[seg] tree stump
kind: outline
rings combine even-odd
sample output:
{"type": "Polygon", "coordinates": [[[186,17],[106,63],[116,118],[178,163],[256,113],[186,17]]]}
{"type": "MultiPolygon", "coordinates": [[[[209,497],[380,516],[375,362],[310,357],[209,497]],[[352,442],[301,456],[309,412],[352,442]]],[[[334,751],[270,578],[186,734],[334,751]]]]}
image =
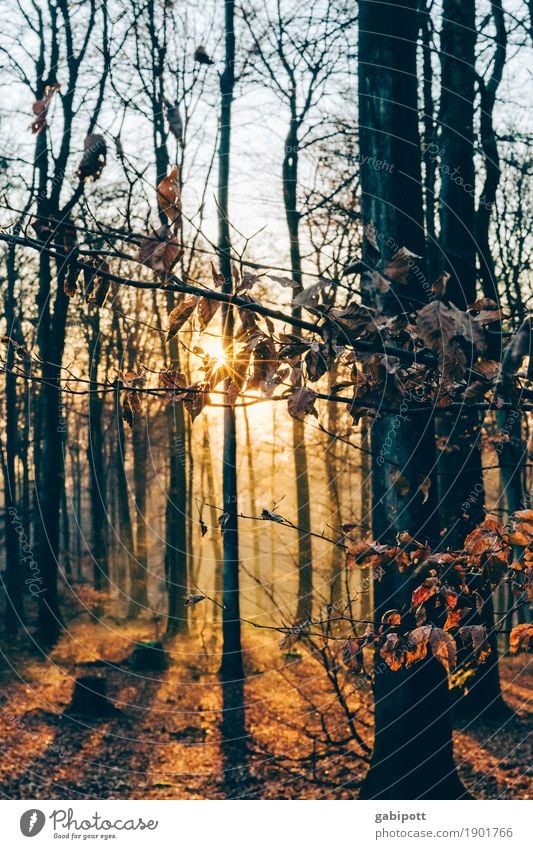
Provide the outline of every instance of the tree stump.
{"type": "Polygon", "coordinates": [[[99,676],[81,676],[76,679],[71,701],[64,713],[67,715],[72,715],[81,716],[89,718],[97,718],[106,717],[116,714],[118,711],[107,696],[107,681],[105,677],[99,676]]]}
{"type": "Polygon", "coordinates": [[[151,641],[153,642],[140,643],[136,646],[130,658],[130,664],[133,669],[137,671],[160,671],[168,668],[168,658],[167,653],[161,641],[151,641]]]}

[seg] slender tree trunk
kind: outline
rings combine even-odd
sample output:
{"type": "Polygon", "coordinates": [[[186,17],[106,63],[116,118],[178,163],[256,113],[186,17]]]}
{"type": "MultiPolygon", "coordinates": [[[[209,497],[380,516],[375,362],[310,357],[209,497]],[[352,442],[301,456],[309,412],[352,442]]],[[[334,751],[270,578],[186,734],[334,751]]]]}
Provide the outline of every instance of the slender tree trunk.
{"type": "MultiPolygon", "coordinates": [[[[340,471],[337,456],[338,447],[337,442],[326,435],[325,471],[329,502],[330,520],[335,528],[340,528],[342,523],[341,506],[339,490],[339,479],[340,471]]],[[[328,602],[333,605],[338,604],[342,596],[344,560],[343,552],[336,546],[331,546],[330,557],[330,576],[329,581],[330,593],[328,602]]],[[[328,408],[328,419],[327,430],[331,433],[336,433],[338,424],[338,404],[330,404],[328,408]]],[[[337,381],[337,372],[335,368],[329,374],[329,392],[337,381]]]]}
{"type": "Polygon", "coordinates": [[[106,486],[104,466],[102,418],[104,400],[97,387],[99,365],[101,352],[100,319],[98,308],[89,318],[90,325],[89,334],[89,369],[91,393],[89,397],[89,435],[87,453],[90,478],[91,523],[92,535],[93,585],[95,590],[107,593],[109,589],[109,569],[107,545],[107,525],[106,486]]]}
{"type": "MultiPolygon", "coordinates": [[[[5,455],[3,465],[4,486],[5,574],[6,603],[5,610],[5,631],[8,638],[14,638],[23,619],[22,574],[22,564],[20,559],[19,540],[15,525],[21,521],[18,511],[15,470],[15,459],[18,452],[18,418],[16,377],[12,373],[14,365],[14,350],[12,345],[8,345],[6,355],[5,378],[5,455]]],[[[5,300],[6,335],[10,336],[14,333],[15,313],[15,304],[14,287],[16,278],[15,255],[14,247],[9,246],[7,256],[7,282],[5,300]]],[[[27,538],[30,530],[23,526],[27,538]]]]}
{"type": "MultiPolygon", "coordinates": [[[[475,4],[454,0],[444,0],[441,37],[440,157],[441,186],[440,191],[440,241],[446,269],[450,274],[447,286],[447,299],[462,309],[476,300],[476,275],[474,139],[475,30],[475,4]]],[[[438,432],[445,442],[438,464],[440,509],[443,543],[454,548],[462,546],[465,536],[484,518],[484,486],[481,455],[481,415],[465,409],[458,412],[444,413],[439,417],[438,432]]]]}
{"type": "MultiPolygon", "coordinates": [[[[462,309],[476,300],[476,258],[478,251],[476,236],[484,232],[486,282],[490,273],[488,241],[489,212],[484,208],[482,214],[483,226],[478,222],[475,209],[474,124],[475,62],[476,29],[475,24],[475,5],[457,0],[444,0],[441,38],[441,60],[442,74],[440,116],[440,149],[441,181],[440,204],[441,244],[450,277],[447,288],[447,295],[450,301],[462,309]]],[[[480,414],[464,409],[458,412],[441,414],[437,431],[446,441],[438,462],[440,509],[443,543],[454,548],[461,546],[465,538],[485,517],[484,482],[482,463],[482,420],[480,414]]],[[[486,664],[475,672],[475,678],[463,703],[457,708],[495,716],[508,710],[501,696],[498,671],[497,641],[494,635],[491,640],[493,650],[486,664]]],[[[487,589],[483,613],[487,630],[492,631],[494,619],[491,593],[487,589]]],[[[485,117],[483,124],[486,143],[493,150],[495,143],[490,145],[485,117]]],[[[488,176],[495,166],[490,162],[488,176]]]]}
{"type": "MultiPolygon", "coordinates": [[[[186,601],[187,581],[187,499],[186,438],[184,412],[182,403],[167,407],[170,444],[169,475],[166,508],[166,529],[165,572],[167,583],[168,608],[167,635],[173,635],[187,631],[188,623],[186,601]]],[[[179,371],[178,343],[172,339],[169,346],[172,367],[179,371]]]]}
{"type": "MultiPolygon", "coordinates": [[[[210,540],[213,549],[214,563],[214,586],[215,598],[220,604],[223,597],[222,575],[223,565],[223,553],[218,529],[216,503],[217,503],[212,454],[209,433],[209,422],[204,415],[203,420],[202,465],[202,470],[205,474],[207,489],[207,500],[209,504],[209,522],[210,540]]],[[[221,607],[214,605],[215,620],[217,618],[221,607]]]]}
{"type": "MultiPolygon", "coordinates": [[[[222,616],[223,646],[220,672],[224,679],[241,679],[243,675],[243,664],[241,638],[239,579],[237,452],[236,416],[233,408],[226,399],[224,415],[223,462],[223,505],[225,517],[223,529],[223,611],[222,616]]],[[[234,63],[235,59],[234,0],[225,0],[225,51],[224,70],[220,77],[221,109],[219,147],[219,185],[218,192],[219,232],[218,242],[221,273],[224,279],[222,290],[230,295],[233,291],[229,210],[229,186],[231,139],[231,116],[235,78],[234,63]]],[[[222,304],[222,323],[224,347],[226,362],[231,363],[233,359],[233,332],[234,326],[233,307],[222,304]]],[[[229,386],[229,377],[226,381],[226,390],[229,386]]]]}
{"type": "MultiPolygon", "coordinates": [[[[422,255],[424,244],[423,215],[418,125],[416,48],[418,28],[416,0],[388,7],[386,16],[381,5],[368,0],[359,2],[359,124],[361,161],[375,157],[395,165],[393,173],[363,167],[361,173],[363,221],[373,223],[389,256],[389,239],[422,255]]],[[[361,797],[387,799],[458,798],[464,791],[456,772],[453,757],[447,679],[443,669],[433,657],[400,672],[391,672],[377,655],[375,671],[375,741],[370,767],[361,787],[361,797]]],[[[408,411],[408,421],[384,415],[372,424],[373,530],[377,539],[395,539],[397,533],[406,530],[417,537],[435,539],[436,531],[434,486],[425,504],[418,487],[422,476],[431,468],[435,450],[432,421],[425,414],[408,411]],[[401,465],[402,487],[397,487],[398,471],[397,463],[401,465]]],[[[412,588],[401,573],[389,570],[374,585],[376,627],[385,609],[408,607],[412,588]]],[[[424,288],[415,278],[399,291],[395,286],[383,306],[387,313],[398,313],[398,303],[408,306],[410,298],[424,301],[424,288]]]]}
{"type": "MultiPolygon", "coordinates": [[[[120,394],[117,390],[115,401],[115,419],[117,423],[117,461],[115,466],[117,497],[117,506],[119,519],[120,539],[121,548],[119,555],[126,567],[124,571],[130,578],[130,606],[132,605],[135,555],[133,527],[130,508],[128,483],[125,466],[126,458],[126,446],[122,416],[120,405],[120,394]]],[[[126,594],[126,587],[120,587],[126,594]]]]}
{"type": "MultiPolygon", "coordinates": [[[[312,546],[311,537],[308,531],[311,527],[311,511],[308,466],[304,422],[293,417],[292,424],[292,436],[295,476],[298,536],[298,590],[295,622],[302,622],[312,617],[313,577],[312,546]]],[[[299,227],[300,216],[297,198],[299,157],[298,150],[299,145],[296,94],[292,92],[290,124],[286,140],[282,171],[284,207],[288,231],[292,277],[299,286],[294,292],[302,291],[302,266],[299,227]]],[[[295,305],[292,312],[296,317],[300,317],[301,309],[295,305]]],[[[295,335],[299,335],[299,330],[295,329],[295,335]]]]}
{"type": "MultiPolygon", "coordinates": [[[[246,406],[243,411],[245,425],[249,491],[250,495],[250,508],[252,516],[258,516],[257,510],[256,487],[257,487],[252,443],[251,430],[246,406]]],[[[257,529],[253,529],[252,544],[252,573],[255,583],[254,596],[257,608],[259,606],[260,590],[260,554],[259,537],[257,529]]]]}
{"type": "Polygon", "coordinates": [[[132,431],[133,471],[135,506],[135,555],[131,562],[130,574],[131,578],[130,601],[129,615],[134,618],[148,609],[147,581],[148,577],[147,518],[147,470],[148,448],[147,428],[148,424],[148,413],[144,409],[144,413],[134,416],[132,431]]]}
{"type": "MultiPolygon", "coordinates": [[[[42,253],[40,260],[40,326],[39,343],[43,380],[40,397],[41,411],[41,433],[42,443],[39,459],[39,472],[37,481],[39,533],[39,562],[42,580],[39,597],[39,640],[42,647],[47,648],[55,643],[59,635],[61,626],[57,583],[60,534],[60,520],[61,500],[64,481],[63,432],[66,426],[60,386],[62,361],[65,339],[68,299],[64,292],[64,271],[59,266],[56,281],[56,289],[53,313],[50,308],[50,299],[52,291],[52,276],[48,257],[42,253]]],[[[61,239],[59,231],[55,238],[61,239]]]]}

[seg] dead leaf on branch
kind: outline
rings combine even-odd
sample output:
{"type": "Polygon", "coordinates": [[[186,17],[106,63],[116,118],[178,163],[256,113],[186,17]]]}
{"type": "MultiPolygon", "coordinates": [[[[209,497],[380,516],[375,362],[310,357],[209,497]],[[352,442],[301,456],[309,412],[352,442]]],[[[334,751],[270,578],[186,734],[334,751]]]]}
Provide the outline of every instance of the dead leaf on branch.
{"type": "Polygon", "coordinates": [[[356,302],[352,302],[342,309],[338,308],[331,309],[327,316],[342,328],[353,333],[359,333],[365,329],[373,318],[372,314],[369,309],[356,302]]]}
{"type": "Polygon", "coordinates": [[[280,284],[282,287],[297,290],[301,289],[301,284],[291,278],[269,274],[268,273],[268,277],[272,280],[280,284]]]}
{"type": "Polygon", "coordinates": [[[231,370],[231,380],[227,390],[227,398],[231,406],[234,406],[239,395],[242,390],[247,378],[249,364],[251,356],[251,352],[247,347],[243,347],[234,358],[231,370]]]}
{"type": "Polygon", "coordinates": [[[187,397],[183,399],[183,404],[190,416],[193,422],[209,402],[209,385],[201,382],[192,383],[188,388],[187,397]]]}
{"type": "Polygon", "coordinates": [[[442,629],[432,627],[429,642],[434,657],[441,663],[445,670],[449,673],[454,669],[456,664],[457,646],[455,641],[451,635],[442,629]]]}
{"type": "Polygon", "coordinates": [[[216,313],[220,305],[220,302],[208,297],[201,297],[198,303],[198,317],[201,330],[204,330],[216,313]]]}
{"type": "Polygon", "coordinates": [[[275,513],[276,512],[269,511],[265,508],[262,509],[261,517],[263,520],[267,520],[279,523],[285,524],[286,522],[285,518],[279,514],[275,513]]]}
{"type": "Polygon", "coordinates": [[[92,178],[94,181],[98,180],[106,164],[107,156],[107,145],[104,137],[99,134],[90,134],[85,138],[84,145],[84,152],[76,173],[77,176],[80,181],[85,181],[92,178]]]}
{"type": "Polygon", "coordinates": [[[168,317],[168,328],[166,336],[166,342],[173,338],[179,331],[190,317],[198,304],[199,299],[197,295],[185,296],[181,301],[170,313],[168,317]]]}
{"type": "Polygon", "coordinates": [[[391,279],[403,285],[407,284],[410,272],[416,263],[416,261],[422,258],[405,247],[401,247],[391,258],[384,268],[384,274],[391,279]]]}
{"type": "Polygon", "coordinates": [[[358,672],[364,670],[363,661],[362,645],[359,640],[354,638],[348,638],[342,647],[342,660],[345,666],[352,672],[358,672]]]}
{"type": "Polygon", "coordinates": [[[47,115],[52,100],[55,93],[60,91],[61,85],[59,84],[50,85],[45,87],[43,98],[34,102],[32,109],[33,113],[37,116],[30,126],[33,134],[39,134],[47,127],[47,115]]]}
{"type": "Polygon", "coordinates": [[[443,299],[446,293],[447,287],[448,282],[450,278],[450,274],[447,272],[443,272],[433,283],[431,288],[432,292],[436,299],[443,299]]]}
{"type": "Polygon", "coordinates": [[[474,625],[472,626],[464,626],[459,628],[459,634],[465,645],[469,643],[471,644],[478,663],[483,663],[487,659],[492,649],[487,641],[487,631],[485,625],[474,625]]]}
{"type": "Polygon", "coordinates": [[[181,198],[179,180],[179,170],[178,166],[174,166],[171,171],[158,185],[156,190],[158,207],[167,218],[171,225],[175,225],[179,223],[182,209],[181,204],[181,198]]]}
{"type": "Polygon", "coordinates": [[[185,375],[173,369],[166,369],[159,371],[159,387],[165,388],[169,391],[163,396],[166,404],[173,402],[184,400],[188,394],[185,390],[187,389],[187,381],[185,375]]]}
{"type": "Polygon", "coordinates": [[[173,104],[165,98],[164,100],[169,128],[171,132],[180,144],[183,144],[183,124],[180,113],[178,104],[173,104]]]}
{"type": "Polygon", "coordinates": [[[396,671],[400,669],[404,662],[405,658],[405,653],[401,645],[398,635],[393,633],[387,635],[380,649],[379,653],[381,657],[392,671],[396,671]]]}
{"type": "Polygon", "coordinates": [[[136,259],[157,273],[168,274],[174,265],[183,254],[183,250],[175,237],[171,235],[169,225],[163,225],[148,236],[141,239],[136,259]]]}
{"type": "Polygon", "coordinates": [[[436,594],[440,587],[440,581],[438,577],[427,577],[419,587],[413,591],[411,603],[413,607],[415,607],[423,603],[436,594]]]}
{"type": "Polygon", "coordinates": [[[292,417],[303,421],[306,415],[312,415],[317,416],[318,414],[314,405],[317,397],[317,393],[306,387],[302,387],[295,390],[288,398],[288,409],[289,413],[292,417]]]}
{"type": "Polygon", "coordinates": [[[140,395],[134,391],[128,391],[124,393],[122,409],[122,415],[124,420],[131,429],[133,426],[134,417],[142,411],[142,405],[140,395]]]}
{"type": "Polygon", "coordinates": [[[417,312],[416,327],[417,333],[428,349],[437,355],[439,368],[445,380],[451,382],[460,381],[464,376],[467,359],[459,341],[465,342],[473,346],[478,353],[482,353],[486,347],[485,339],[481,329],[468,314],[462,311],[452,304],[447,304],[441,301],[432,301],[417,312]]]}
{"type": "Polygon", "coordinates": [[[109,267],[107,263],[99,260],[94,260],[85,262],[91,267],[86,267],[83,271],[85,294],[86,301],[102,308],[105,304],[110,287],[110,279],[106,276],[109,272],[109,267]]]}
{"type": "Polygon", "coordinates": [[[195,605],[204,600],[205,600],[206,596],[199,594],[187,594],[185,598],[185,602],[186,606],[190,606],[195,605]]]}
{"type": "Polygon", "coordinates": [[[407,639],[405,655],[406,667],[408,667],[419,660],[423,660],[427,655],[427,650],[432,627],[431,625],[425,625],[416,628],[407,635],[407,639]]]}
{"type": "Polygon", "coordinates": [[[510,654],[517,654],[522,649],[525,651],[529,651],[533,640],[533,624],[527,623],[523,623],[513,628],[510,635],[510,654]]]}

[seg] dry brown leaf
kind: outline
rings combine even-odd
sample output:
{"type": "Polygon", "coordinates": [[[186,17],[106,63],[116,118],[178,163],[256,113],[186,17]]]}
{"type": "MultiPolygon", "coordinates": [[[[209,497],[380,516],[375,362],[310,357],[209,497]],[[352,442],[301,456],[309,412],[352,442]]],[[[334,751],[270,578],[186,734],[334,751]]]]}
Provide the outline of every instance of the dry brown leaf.
{"type": "Polygon", "coordinates": [[[451,635],[445,631],[439,628],[432,628],[429,640],[433,655],[443,666],[448,673],[452,671],[455,667],[456,663],[457,646],[455,641],[451,635]]]}
{"type": "Polygon", "coordinates": [[[391,258],[384,269],[384,274],[390,278],[403,285],[407,284],[410,272],[416,261],[422,258],[404,247],[401,247],[391,258]]]}
{"type": "Polygon", "coordinates": [[[179,170],[178,166],[174,166],[171,171],[157,186],[157,198],[158,206],[161,211],[168,219],[170,224],[174,225],[179,222],[181,215],[181,198],[179,180],[179,170]]]}
{"type": "Polygon", "coordinates": [[[174,337],[192,314],[197,306],[199,300],[198,296],[185,296],[181,301],[170,313],[168,317],[168,328],[166,338],[167,342],[174,337]]]}
{"type": "Polygon", "coordinates": [[[309,414],[317,416],[317,412],[314,405],[317,397],[317,393],[306,387],[300,387],[295,390],[288,399],[288,410],[290,415],[294,418],[302,420],[309,414]]]}
{"type": "Polygon", "coordinates": [[[529,651],[531,642],[533,639],[533,624],[529,623],[523,623],[513,628],[510,635],[510,654],[516,654],[521,649],[529,651]]]}
{"type": "Polygon", "coordinates": [[[61,87],[60,84],[55,84],[50,86],[46,86],[42,100],[35,101],[32,107],[32,110],[36,118],[30,126],[33,134],[38,134],[46,128],[47,124],[47,114],[54,94],[59,91],[61,87]]]}
{"type": "Polygon", "coordinates": [[[430,634],[432,629],[432,625],[425,625],[416,628],[407,635],[407,642],[405,655],[406,663],[406,668],[416,661],[423,660],[427,655],[427,650],[430,634]]]}
{"type": "Polygon", "coordinates": [[[183,252],[181,247],[176,238],[171,236],[168,226],[165,225],[160,228],[141,240],[138,251],[137,260],[158,273],[168,274],[183,252]]]}
{"type": "Polygon", "coordinates": [[[85,138],[84,145],[84,152],[76,173],[79,181],[85,181],[91,178],[95,181],[99,178],[106,164],[107,154],[107,147],[105,139],[102,135],[96,134],[90,134],[85,138]]]}
{"type": "Polygon", "coordinates": [[[198,316],[200,327],[202,330],[206,328],[209,323],[216,313],[220,305],[220,302],[211,298],[201,297],[198,303],[198,316]]]}
{"type": "Polygon", "coordinates": [[[379,653],[381,657],[392,671],[396,671],[400,669],[405,659],[405,652],[401,650],[399,643],[399,638],[397,634],[388,634],[385,639],[379,653]]]}

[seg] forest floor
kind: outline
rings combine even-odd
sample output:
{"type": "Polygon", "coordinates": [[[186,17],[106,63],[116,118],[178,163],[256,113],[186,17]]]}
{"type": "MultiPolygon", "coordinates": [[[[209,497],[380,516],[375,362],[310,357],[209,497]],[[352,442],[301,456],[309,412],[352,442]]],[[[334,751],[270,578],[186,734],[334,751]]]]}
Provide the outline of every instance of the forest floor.
{"type": "MultiPolygon", "coordinates": [[[[346,718],[320,663],[305,653],[285,656],[266,632],[244,631],[247,677],[245,691],[248,767],[231,768],[235,750],[222,745],[221,721],[224,694],[216,672],[220,646],[198,634],[186,639],[177,636],[168,647],[171,663],[163,672],[134,672],[127,662],[134,642],[155,638],[150,623],[119,624],[105,620],[74,624],[47,658],[39,660],[21,645],[0,661],[0,736],[4,753],[0,762],[0,790],[4,798],[146,798],[150,799],[251,798],[356,798],[357,790],[352,786],[366,771],[361,746],[347,735],[346,718]],[[97,721],[66,715],[76,675],[105,675],[109,695],[118,710],[116,714],[97,721]],[[339,745],[323,744],[324,726],[339,745]]],[[[454,731],[455,754],[461,777],[473,795],[479,798],[531,798],[533,771],[528,733],[531,729],[531,716],[526,709],[533,681],[531,658],[526,655],[501,660],[501,675],[505,698],[516,713],[507,722],[466,722],[454,731]]],[[[367,747],[372,745],[371,693],[352,687],[349,707],[357,712],[356,727],[367,747]]]]}

